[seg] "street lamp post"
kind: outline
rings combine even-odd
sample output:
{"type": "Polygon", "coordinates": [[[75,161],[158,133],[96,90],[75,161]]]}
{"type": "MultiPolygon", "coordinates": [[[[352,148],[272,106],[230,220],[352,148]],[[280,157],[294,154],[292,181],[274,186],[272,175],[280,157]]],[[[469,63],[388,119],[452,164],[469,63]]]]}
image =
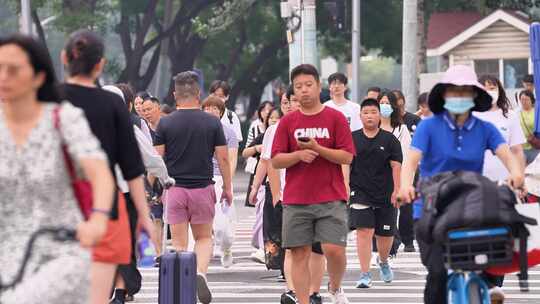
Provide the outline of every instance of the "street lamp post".
{"type": "Polygon", "coordinates": [[[31,7],[31,0],[21,0],[21,9],[20,26],[21,32],[24,34],[31,35],[32,33],[32,28],[31,7]]]}

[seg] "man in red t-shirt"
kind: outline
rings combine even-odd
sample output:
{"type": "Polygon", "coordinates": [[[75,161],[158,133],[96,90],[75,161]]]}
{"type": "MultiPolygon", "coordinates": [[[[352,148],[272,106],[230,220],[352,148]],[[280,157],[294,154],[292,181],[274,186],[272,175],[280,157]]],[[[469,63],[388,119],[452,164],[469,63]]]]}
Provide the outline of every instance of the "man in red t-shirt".
{"type": "Polygon", "coordinates": [[[303,64],[292,70],[291,76],[294,92],[300,103],[300,110],[292,113],[282,118],[276,132],[272,148],[272,163],[275,168],[286,169],[286,181],[283,198],[283,246],[291,250],[294,268],[292,274],[292,278],[300,304],[309,304],[309,288],[310,284],[309,265],[312,243],[321,242],[328,265],[329,281],[329,291],[333,303],[342,304],[349,303],[341,287],[341,283],[346,267],[346,259],[345,250],[348,230],[346,205],[347,197],[341,166],[352,162],[355,150],[348,122],[342,113],[321,104],[320,97],[321,86],[317,69],[311,65],[303,64]]]}

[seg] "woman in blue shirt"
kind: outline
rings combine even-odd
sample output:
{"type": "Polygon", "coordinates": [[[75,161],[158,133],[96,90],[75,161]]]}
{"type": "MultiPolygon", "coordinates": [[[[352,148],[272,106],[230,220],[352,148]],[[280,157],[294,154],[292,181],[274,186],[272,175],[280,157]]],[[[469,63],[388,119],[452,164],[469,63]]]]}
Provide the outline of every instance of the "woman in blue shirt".
{"type": "MultiPolygon", "coordinates": [[[[471,115],[472,111],[483,112],[489,110],[492,105],[492,99],[483,86],[477,81],[477,77],[472,68],[465,66],[453,66],[445,74],[442,81],[435,86],[430,93],[428,103],[434,116],[424,120],[418,126],[402,171],[401,179],[400,200],[409,203],[415,199],[414,175],[420,163],[420,178],[428,178],[443,172],[462,170],[482,173],[485,151],[490,150],[500,159],[510,173],[509,182],[512,187],[519,189],[523,186],[524,176],[518,160],[513,157],[508,146],[500,133],[493,124],[481,120],[471,115]]],[[[427,268],[428,272],[424,294],[424,300],[425,304],[447,303],[446,285],[447,277],[447,271],[444,266],[442,247],[419,243],[422,261],[427,268]]],[[[421,200],[416,200],[413,206],[415,220],[421,216],[422,204],[421,200]]]]}

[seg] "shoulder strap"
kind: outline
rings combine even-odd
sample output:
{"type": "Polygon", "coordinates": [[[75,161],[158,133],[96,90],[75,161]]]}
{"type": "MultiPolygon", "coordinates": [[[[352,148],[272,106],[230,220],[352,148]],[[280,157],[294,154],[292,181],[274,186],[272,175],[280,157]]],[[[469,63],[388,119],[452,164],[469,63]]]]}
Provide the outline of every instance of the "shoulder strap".
{"type": "Polygon", "coordinates": [[[72,181],[76,180],[76,176],[75,169],[73,162],[68,152],[67,145],[64,139],[61,128],[60,123],[60,110],[61,106],[59,105],[54,108],[53,113],[54,128],[58,131],[61,139],[61,146],[65,163],[68,170],[68,173],[72,181]]]}
{"type": "Polygon", "coordinates": [[[227,109],[226,112],[227,110],[227,116],[230,122],[230,124],[233,124],[233,116],[232,111],[231,111],[227,109]]]}

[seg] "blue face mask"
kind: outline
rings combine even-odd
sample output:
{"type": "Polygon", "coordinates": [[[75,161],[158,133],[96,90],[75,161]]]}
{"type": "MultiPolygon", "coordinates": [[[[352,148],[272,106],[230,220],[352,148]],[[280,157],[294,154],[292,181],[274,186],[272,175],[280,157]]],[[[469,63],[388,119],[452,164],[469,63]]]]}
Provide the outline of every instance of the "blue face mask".
{"type": "Polygon", "coordinates": [[[447,97],[449,98],[445,98],[445,101],[444,108],[453,114],[463,114],[467,112],[472,109],[475,105],[472,97],[447,97]]]}
{"type": "Polygon", "coordinates": [[[380,104],[380,108],[381,116],[385,118],[389,118],[393,112],[393,109],[390,104],[380,104]]]}

